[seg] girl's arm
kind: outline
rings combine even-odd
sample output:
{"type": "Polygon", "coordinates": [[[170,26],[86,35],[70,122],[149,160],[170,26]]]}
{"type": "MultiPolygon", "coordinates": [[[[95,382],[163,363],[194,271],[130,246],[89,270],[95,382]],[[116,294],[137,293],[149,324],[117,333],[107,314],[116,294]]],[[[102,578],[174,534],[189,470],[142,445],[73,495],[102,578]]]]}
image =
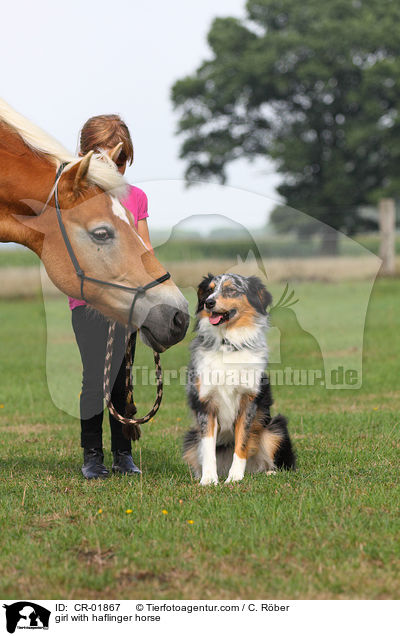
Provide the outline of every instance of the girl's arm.
{"type": "Polygon", "coordinates": [[[153,252],[153,248],[150,240],[147,220],[146,218],[138,221],[137,227],[137,231],[140,237],[141,237],[145,244],[148,249],[153,252]]]}

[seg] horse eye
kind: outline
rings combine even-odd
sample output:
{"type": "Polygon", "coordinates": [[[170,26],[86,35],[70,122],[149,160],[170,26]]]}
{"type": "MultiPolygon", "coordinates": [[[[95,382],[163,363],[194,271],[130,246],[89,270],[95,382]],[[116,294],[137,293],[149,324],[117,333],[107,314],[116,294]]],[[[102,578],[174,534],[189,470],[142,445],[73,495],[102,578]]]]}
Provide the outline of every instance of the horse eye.
{"type": "Polygon", "coordinates": [[[114,238],[114,234],[113,233],[110,229],[103,227],[95,229],[91,232],[90,233],[92,238],[95,240],[99,242],[103,242],[103,243],[110,239],[114,238]]]}

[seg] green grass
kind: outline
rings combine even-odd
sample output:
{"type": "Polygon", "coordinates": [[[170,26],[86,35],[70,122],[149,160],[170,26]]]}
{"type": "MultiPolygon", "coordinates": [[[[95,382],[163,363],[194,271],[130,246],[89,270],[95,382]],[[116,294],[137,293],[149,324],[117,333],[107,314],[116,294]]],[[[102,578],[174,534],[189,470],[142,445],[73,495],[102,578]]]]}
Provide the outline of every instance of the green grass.
{"type": "MultiPolygon", "coordinates": [[[[143,435],[133,454],[143,469],[142,480],[115,476],[104,482],[85,482],[80,473],[79,421],[53,405],[48,385],[56,402],[73,408],[79,376],[66,303],[58,301],[39,302],[9,301],[1,303],[0,454],[0,521],[1,527],[0,598],[108,598],[398,598],[400,593],[399,502],[399,344],[400,282],[381,280],[375,285],[369,306],[364,342],[363,387],[359,390],[332,391],[320,387],[274,387],[275,406],[290,417],[290,429],[297,449],[299,468],[295,474],[281,473],[274,476],[249,475],[238,485],[201,488],[191,477],[180,456],[182,434],[191,423],[183,387],[176,381],[166,388],[162,408],[152,424],[143,425],[143,435]],[[46,375],[46,314],[49,322],[49,359],[46,375]],[[57,377],[55,347],[59,348],[59,368],[57,377]],[[65,367],[65,383],[60,370],[65,367]]],[[[366,293],[361,284],[297,284],[299,298],[314,296],[326,311],[324,320],[353,295],[366,293]]],[[[355,331],[349,310],[348,333],[330,321],[332,354],[346,361],[355,354],[347,341],[355,331]]],[[[293,365],[315,367],[309,338],[290,338],[293,365]]],[[[187,341],[162,355],[164,369],[179,369],[188,363],[187,341]]],[[[136,398],[141,412],[145,412],[154,398],[154,386],[137,388],[136,398]]],[[[151,353],[139,346],[137,365],[151,364],[151,353]]],[[[105,421],[105,448],[109,449],[109,430],[105,421]]],[[[310,319],[303,309],[302,320],[310,319]]]]}

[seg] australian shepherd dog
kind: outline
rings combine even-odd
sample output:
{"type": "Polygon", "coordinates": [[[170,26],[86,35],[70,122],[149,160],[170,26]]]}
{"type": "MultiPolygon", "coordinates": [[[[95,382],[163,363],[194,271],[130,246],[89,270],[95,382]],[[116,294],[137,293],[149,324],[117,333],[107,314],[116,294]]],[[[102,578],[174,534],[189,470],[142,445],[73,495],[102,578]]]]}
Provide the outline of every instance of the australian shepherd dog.
{"type": "Polygon", "coordinates": [[[273,298],[258,278],[227,274],[215,276],[210,274],[199,284],[196,329],[197,335],[191,344],[191,361],[189,366],[187,391],[189,404],[195,416],[196,426],[187,432],[184,441],[184,458],[202,485],[217,484],[219,475],[227,476],[226,483],[242,480],[246,471],[271,473],[280,468],[295,469],[295,457],[288,431],[286,418],[281,415],[271,417],[270,410],[272,399],[268,377],[265,372],[268,356],[265,334],[268,324],[267,308],[273,298]]]}

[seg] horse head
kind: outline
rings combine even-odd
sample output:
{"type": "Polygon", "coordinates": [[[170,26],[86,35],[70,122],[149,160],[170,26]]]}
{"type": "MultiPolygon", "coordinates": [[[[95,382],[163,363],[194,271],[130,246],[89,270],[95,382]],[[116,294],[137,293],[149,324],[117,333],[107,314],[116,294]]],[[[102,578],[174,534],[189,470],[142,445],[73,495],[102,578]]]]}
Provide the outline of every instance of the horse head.
{"type": "Polygon", "coordinates": [[[63,224],[68,238],[64,239],[57,219],[54,195],[44,208],[33,201],[26,202],[36,212],[35,216],[24,217],[23,222],[36,232],[36,242],[31,248],[38,253],[52,282],[67,295],[80,299],[82,295],[89,304],[106,316],[127,325],[131,319],[131,327],[140,329],[143,341],[157,351],[162,351],[184,338],[189,323],[188,306],[184,297],[170,278],[138,295],[131,312],[135,292],[124,288],[142,288],[164,275],[166,271],[136,232],[132,215],[124,208],[115,194],[107,193],[87,177],[91,162],[101,163],[90,152],[84,157],[67,165],[63,171],[57,185],[58,201],[63,224]],[[67,247],[68,241],[80,267],[86,275],[82,286],[67,247]]]}

